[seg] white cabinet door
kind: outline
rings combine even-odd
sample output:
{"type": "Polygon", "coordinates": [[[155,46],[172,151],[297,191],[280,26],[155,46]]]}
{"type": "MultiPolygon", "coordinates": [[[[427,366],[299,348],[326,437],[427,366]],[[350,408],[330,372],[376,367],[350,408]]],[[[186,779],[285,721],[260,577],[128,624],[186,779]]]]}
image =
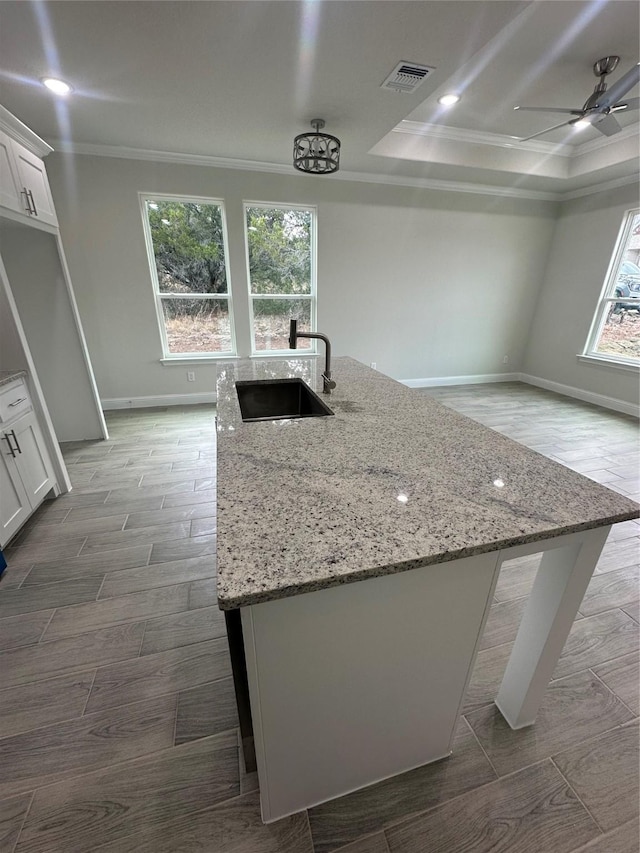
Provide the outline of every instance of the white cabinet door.
{"type": "Polygon", "coordinates": [[[15,211],[26,213],[26,209],[21,192],[20,180],[18,175],[17,168],[13,155],[13,141],[4,132],[0,131],[0,205],[15,211]]]}
{"type": "Polygon", "coordinates": [[[31,401],[23,380],[19,379],[0,389],[0,420],[5,419],[0,428],[0,549],[11,538],[52,489],[58,490],[51,461],[35,414],[31,408],[31,401]],[[26,405],[27,410],[20,415],[26,405]]]}
{"type": "Polygon", "coordinates": [[[26,199],[27,214],[51,225],[57,225],[57,218],[44,163],[40,158],[33,154],[23,146],[14,141],[12,145],[22,191],[27,194],[22,197],[26,199]]]}
{"type": "Polygon", "coordinates": [[[32,511],[31,505],[7,441],[1,439],[0,444],[0,547],[3,547],[29,516],[32,511]]]}
{"type": "Polygon", "coordinates": [[[54,484],[51,463],[44,444],[43,438],[34,413],[30,412],[22,417],[12,425],[12,432],[19,451],[14,459],[30,503],[33,510],[37,507],[54,484]]]}

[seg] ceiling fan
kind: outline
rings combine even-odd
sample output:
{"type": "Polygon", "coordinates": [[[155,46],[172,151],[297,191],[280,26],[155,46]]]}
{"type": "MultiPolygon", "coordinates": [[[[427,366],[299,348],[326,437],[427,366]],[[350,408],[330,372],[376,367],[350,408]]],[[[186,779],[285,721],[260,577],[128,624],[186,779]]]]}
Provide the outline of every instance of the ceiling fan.
{"type": "Polygon", "coordinates": [[[636,64],[608,89],[604,78],[616,69],[620,60],[620,56],[607,56],[595,62],[593,68],[594,75],[600,78],[593,92],[581,108],[531,107],[515,106],[514,110],[523,111],[564,113],[575,117],[518,141],[522,142],[530,140],[567,125],[584,127],[589,124],[606,136],[612,136],[622,129],[614,114],[618,112],[633,110],[640,108],[640,98],[624,99],[625,94],[640,82],[640,63],[636,64]]]}

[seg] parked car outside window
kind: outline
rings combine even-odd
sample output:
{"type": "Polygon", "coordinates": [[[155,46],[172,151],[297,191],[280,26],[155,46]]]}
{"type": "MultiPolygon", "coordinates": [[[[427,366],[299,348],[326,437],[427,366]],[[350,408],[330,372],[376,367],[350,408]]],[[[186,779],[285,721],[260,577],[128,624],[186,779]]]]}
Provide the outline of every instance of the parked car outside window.
{"type": "Polygon", "coordinates": [[[613,312],[618,313],[623,310],[640,312],[640,267],[632,261],[623,261],[620,266],[615,288],[615,296],[631,300],[627,301],[614,303],[613,312]]]}

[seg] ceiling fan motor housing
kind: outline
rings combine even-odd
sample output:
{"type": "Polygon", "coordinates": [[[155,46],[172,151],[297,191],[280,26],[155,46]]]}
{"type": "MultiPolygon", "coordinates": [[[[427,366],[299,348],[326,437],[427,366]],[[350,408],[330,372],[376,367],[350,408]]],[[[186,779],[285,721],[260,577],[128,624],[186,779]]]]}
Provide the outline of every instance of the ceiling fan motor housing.
{"type": "Polygon", "coordinates": [[[608,89],[604,78],[616,69],[620,60],[620,56],[610,55],[597,60],[593,66],[594,74],[600,78],[593,91],[581,109],[568,109],[553,107],[515,107],[514,109],[538,112],[554,112],[563,113],[576,117],[557,125],[546,129],[520,140],[526,142],[564,126],[580,126],[590,125],[606,136],[611,136],[621,131],[622,127],[615,118],[614,113],[640,109],[640,98],[626,98],[627,93],[640,82],[640,62],[634,65],[608,89]]]}
{"type": "Polygon", "coordinates": [[[594,64],[593,69],[595,76],[600,77],[606,76],[614,71],[618,65],[621,57],[613,55],[598,59],[594,64]]]}
{"type": "Polygon", "coordinates": [[[594,74],[601,78],[596,85],[593,92],[583,106],[583,110],[587,111],[598,107],[600,98],[607,91],[607,84],[605,81],[605,77],[616,69],[620,60],[620,56],[607,56],[595,62],[593,68],[594,74]]]}

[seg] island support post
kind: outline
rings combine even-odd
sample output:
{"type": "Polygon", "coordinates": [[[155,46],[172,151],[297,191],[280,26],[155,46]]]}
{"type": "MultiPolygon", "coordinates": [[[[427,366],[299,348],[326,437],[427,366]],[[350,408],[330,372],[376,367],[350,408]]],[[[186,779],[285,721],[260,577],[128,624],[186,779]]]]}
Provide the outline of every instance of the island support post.
{"type": "MultiPolygon", "coordinates": [[[[564,646],[610,530],[607,526],[565,536],[546,542],[546,547],[525,608],[516,638],[495,703],[505,719],[513,730],[533,725],[547,687],[564,646]]],[[[522,549],[510,549],[503,553],[503,559],[513,559],[523,553],[535,553],[540,550],[540,542],[522,549]]]]}

